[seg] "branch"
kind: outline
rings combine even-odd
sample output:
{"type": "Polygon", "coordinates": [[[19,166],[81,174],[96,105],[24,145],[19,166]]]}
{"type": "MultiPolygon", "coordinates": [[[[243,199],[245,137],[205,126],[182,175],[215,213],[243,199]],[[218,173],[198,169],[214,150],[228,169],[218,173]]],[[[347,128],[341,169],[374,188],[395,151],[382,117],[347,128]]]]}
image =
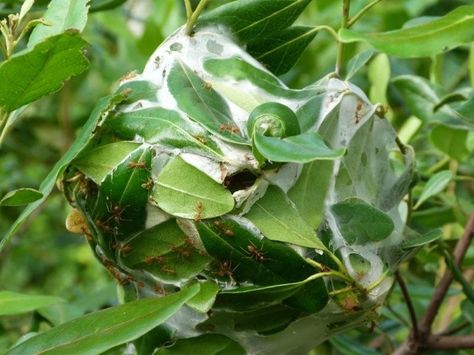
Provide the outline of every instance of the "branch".
{"type": "MultiPolygon", "coordinates": [[[[412,329],[408,340],[399,347],[394,353],[396,355],[418,354],[423,349],[442,349],[446,350],[474,348],[474,335],[466,336],[453,336],[431,335],[431,328],[434,320],[453,280],[453,275],[448,268],[443,276],[436,289],[429,305],[419,326],[412,329]],[[415,338],[415,332],[418,332],[418,338],[415,338]]],[[[473,238],[474,228],[474,214],[471,214],[463,234],[457,243],[453,253],[454,263],[457,267],[460,265],[473,238]]]]}
{"type": "Polygon", "coordinates": [[[450,336],[432,335],[427,339],[425,348],[441,350],[470,349],[474,349],[474,333],[473,335],[461,336],[450,336]]]}
{"type": "MultiPolygon", "coordinates": [[[[453,280],[453,275],[449,269],[447,269],[437,287],[425,314],[425,315],[420,324],[419,329],[422,336],[426,336],[430,331],[434,320],[438,312],[442,302],[453,280]]],[[[467,251],[473,237],[474,227],[474,214],[472,214],[469,219],[462,236],[457,243],[453,255],[455,265],[459,266],[467,251]]]]}
{"type": "Polygon", "coordinates": [[[395,274],[396,279],[399,284],[405,302],[409,312],[410,318],[412,325],[412,336],[414,340],[418,339],[419,337],[418,328],[418,324],[414,307],[412,302],[407,288],[405,283],[400,274],[397,270],[395,274]]]}

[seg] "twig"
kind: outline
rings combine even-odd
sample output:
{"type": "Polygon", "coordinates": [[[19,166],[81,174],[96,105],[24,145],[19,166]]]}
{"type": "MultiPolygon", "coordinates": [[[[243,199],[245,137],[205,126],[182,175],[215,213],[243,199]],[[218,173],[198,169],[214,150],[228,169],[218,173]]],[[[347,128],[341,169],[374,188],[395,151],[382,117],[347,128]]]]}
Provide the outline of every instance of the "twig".
{"type": "Polygon", "coordinates": [[[382,1],[384,0],[374,0],[363,8],[355,15],[349,20],[347,24],[347,28],[349,28],[351,27],[363,16],[373,7],[382,1]]]}
{"type": "Polygon", "coordinates": [[[419,338],[418,325],[418,323],[415,310],[412,301],[405,283],[398,270],[395,274],[396,279],[399,284],[402,294],[404,300],[408,309],[411,322],[412,326],[412,335],[415,340],[419,338]]]}

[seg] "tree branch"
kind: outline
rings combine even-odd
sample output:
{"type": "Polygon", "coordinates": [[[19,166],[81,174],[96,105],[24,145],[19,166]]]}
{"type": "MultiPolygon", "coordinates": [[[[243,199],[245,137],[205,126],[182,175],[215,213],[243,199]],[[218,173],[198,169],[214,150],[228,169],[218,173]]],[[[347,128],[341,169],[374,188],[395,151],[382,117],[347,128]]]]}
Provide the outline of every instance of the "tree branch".
{"type": "MultiPolygon", "coordinates": [[[[448,268],[436,288],[430,303],[421,322],[418,327],[414,326],[407,341],[400,346],[394,353],[396,355],[402,355],[417,354],[424,349],[439,349],[448,350],[474,348],[474,335],[464,336],[455,336],[431,335],[431,328],[443,301],[453,280],[453,275],[448,268]],[[418,331],[418,338],[414,337],[418,331]]],[[[453,253],[454,264],[459,266],[466,254],[468,248],[473,238],[474,228],[474,214],[471,214],[463,234],[457,243],[453,253]]]]}
{"type": "MultiPolygon", "coordinates": [[[[420,324],[419,329],[422,336],[426,336],[430,333],[432,325],[441,305],[442,302],[447,293],[449,287],[453,280],[453,276],[450,270],[447,269],[437,287],[425,314],[420,324]]],[[[466,253],[469,246],[472,240],[474,229],[474,214],[472,214],[469,219],[462,236],[457,243],[453,254],[455,265],[459,266],[466,253]]]]}
{"type": "Polygon", "coordinates": [[[461,336],[449,336],[433,335],[429,336],[426,342],[426,348],[441,350],[471,349],[474,348],[474,333],[473,335],[461,336]]]}

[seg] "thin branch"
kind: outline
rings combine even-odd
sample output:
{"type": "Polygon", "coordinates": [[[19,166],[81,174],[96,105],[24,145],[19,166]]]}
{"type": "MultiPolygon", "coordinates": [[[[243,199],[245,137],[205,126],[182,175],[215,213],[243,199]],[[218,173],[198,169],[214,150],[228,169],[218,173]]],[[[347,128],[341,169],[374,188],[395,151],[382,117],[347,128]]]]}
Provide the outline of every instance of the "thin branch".
{"type": "Polygon", "coordinates": [[[347,24],[347,28],[349,28],[351,27],[363,16],[373,7],[382,1],[384,0],[374,0],[363,8],[355,15],[349,20],[347,24]]]}
{"type": "MultiPolygon", "coordinates": [[[[430,332],[432,325],[442,303],[453,280],[453,276],[450,270],[447,269],[437,287],[425,314],[425,315],[420,324],[419,331],[425,336],[430,332]]],[[[474,214],[472,214],[469,219],[462,236],[457,243],[453,255],[455,265],[459,266],[467,251],[473,237],[474,227],[474,214]]]]}
{"type": "Polygon", "coordinates": [[[415,310],[412,301],[405,283],[398,270],[395,274],[396,279],[399,284],[402,294],[404,300],[408,309],[411,322],[412,326],[412,335],[415,340],[419,338],[418,327],[418,323],[415,310]]]}

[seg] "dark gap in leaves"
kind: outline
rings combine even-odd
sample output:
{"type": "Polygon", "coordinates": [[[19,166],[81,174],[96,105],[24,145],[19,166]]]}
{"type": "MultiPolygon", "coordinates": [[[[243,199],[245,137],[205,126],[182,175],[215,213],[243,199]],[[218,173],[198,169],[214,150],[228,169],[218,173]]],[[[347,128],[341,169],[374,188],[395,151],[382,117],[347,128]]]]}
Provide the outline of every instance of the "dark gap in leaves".
{"type": "Polygon", "coordinates": [[[257,178],[254,174],[248,171],[243,171],[235,174],[226,178],[224,184],[227,188],[227,189],[233,193],[240,190],[244,190],[254,185],[257,178]]]}

